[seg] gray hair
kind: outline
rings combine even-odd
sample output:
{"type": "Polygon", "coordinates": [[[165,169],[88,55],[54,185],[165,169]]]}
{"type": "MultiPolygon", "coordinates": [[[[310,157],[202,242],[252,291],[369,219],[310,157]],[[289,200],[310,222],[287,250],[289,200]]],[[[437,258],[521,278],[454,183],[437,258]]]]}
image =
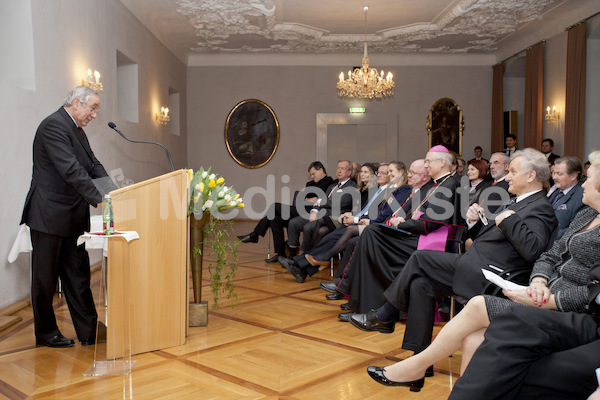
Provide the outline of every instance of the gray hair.
{"type": "Polygon", "coordinates": [[[548,162],[544,154],[537,150],[532,148],[526,148],[521,150],[517,150],[511,157],[511,161],[519,157],[522,157],[522,165],[525,171],[523,172],[536,171],[536,180],[543,185],[546,190],[549,186],[550,171],[548,162]]]}
{"type": "Polygon", "coordinates": [[[345,162],[348,163],[349,169],[348,167],[349,171],[353,172],[354,171],[353,164],[351,161],[347,160],[340,160],[339,159],[338,164],[341,162],[345,162]]]}
{"type": "Polygon", "coordinates": [[[439,155],[438,156],[438,158],[445,160],[445,164],[447,167],[451,169],[453,165],[456,165],[455,161],[456,157],[451,153],[440,152],[435,154],[439,155]]]}
{"type": "Polygon", "coordinates": [[[490,155],[493,156],[498,155],[502,157],[504,165],[505,164],[509,164],[510,162],[510,157],[503,152],[497,152],[490,155]]]}
{"type": "Polygon", "coordinates": [[[90,96],[93,95],[99,96],[98,92],[94,90],[87,86],[78,86],[71,90],[66,97],[62,106],[69,107],[72,105],[75,98],[78,98],[83,105],[88,101],[90,96]]]}
{"type": "Polygon", "coordinates": [[[594,170],[595,176],[594,185],[596,189],[596,190],[600,190],[600,151],[594,151],[589,155],[588,159],[590,160],[591,164],[589,168],[594,170]]]}

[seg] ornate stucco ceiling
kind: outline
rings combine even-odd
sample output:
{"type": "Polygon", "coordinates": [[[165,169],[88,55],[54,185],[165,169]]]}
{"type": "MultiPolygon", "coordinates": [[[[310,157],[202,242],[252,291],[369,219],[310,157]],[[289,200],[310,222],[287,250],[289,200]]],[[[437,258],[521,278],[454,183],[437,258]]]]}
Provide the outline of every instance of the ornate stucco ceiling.
{"type": "Polygon", "coordinates": [[[123,4],[167,46],[182,60],[194,54],[325,54],[356,53],[361,51],[365,36],[364,4],[369,6],[366,29],[369,51],[375,53],[489,54],[520,45],[519,38],[531,36],[532,43],[543,38],[543,34],[549,31],[549,24],[560,30],[586,16],[595,8],[600,9],[600,0],[371,0],[363,2],[343,0],[120,0],[123,4]]]}

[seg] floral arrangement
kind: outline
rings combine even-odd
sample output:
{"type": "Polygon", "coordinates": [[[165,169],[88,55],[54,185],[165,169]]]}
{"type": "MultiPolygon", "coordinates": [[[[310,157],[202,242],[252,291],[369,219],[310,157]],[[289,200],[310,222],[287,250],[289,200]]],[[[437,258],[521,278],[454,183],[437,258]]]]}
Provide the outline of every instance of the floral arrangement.
{"type": "Polygon", "coordinates": [[[244,207],[243,201],[239,194],[231,187],[225,186],[225,179],[211,172],[211,166],[206,171],[202,166],[198,171],[192,175],[191,184],[191,199],[188,211],[188,215],[196,214],[197,215],[206,212],[213,215],[217,212],[233,208],[239,208],[244,207]]]}
{"type": "Polygon", "coordinates": [[[194,303],[200,303],[202,282],[202,266],[204,243],[210,248],[215,262],[209,262],[209,270],[213,300],[213,308],[219,308],[220,294],[225,294],[228,299],[237,297],[233,283],[238,266],[237,247],[241,241],[237,240],[233,241],[228,240],[233,221],[219,219],[219,212],[234,208],[245,207],[242,198],[232,188],[225,185],[225,179],[211,172],[210,166],[207,171],[202,167],[194,174],[190,169],[191,185],[191,195],[189,204],[188,213],[194,221],[190,223],[191,230],[190,235],[192,254],[191,266],[194,291],[194,303]]]}

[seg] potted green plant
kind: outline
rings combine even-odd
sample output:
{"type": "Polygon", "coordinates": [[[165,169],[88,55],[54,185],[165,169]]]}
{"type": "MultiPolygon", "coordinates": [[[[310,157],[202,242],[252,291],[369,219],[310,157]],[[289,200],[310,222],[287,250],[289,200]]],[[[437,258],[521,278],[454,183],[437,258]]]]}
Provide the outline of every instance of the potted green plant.
{"type": "Polygon", "coordinates": [[[190,305],[190,326],[206,326],[207,320],[206,302],[201,301],[203,258],[204,244],[208,245],[214,253],[216,261],[209,263],[209,269],[212,293],[214,301],[213,308],[218,308],[220,295],[225,293],[228,298],[236,298],[233,284],[238,264],[237,252],[238,240],[232,241],[228,240],[233,221],[219,218],[221,212],[233,208],[239,208],[244,206],[242,198],[232,188],[225,185],[225,179],[211,172],[211,168],[205,171],[202,167],[191,177],[191,191],[188,213],[190,221],[190,260],[193,284],[194,300],[190,305]]]}

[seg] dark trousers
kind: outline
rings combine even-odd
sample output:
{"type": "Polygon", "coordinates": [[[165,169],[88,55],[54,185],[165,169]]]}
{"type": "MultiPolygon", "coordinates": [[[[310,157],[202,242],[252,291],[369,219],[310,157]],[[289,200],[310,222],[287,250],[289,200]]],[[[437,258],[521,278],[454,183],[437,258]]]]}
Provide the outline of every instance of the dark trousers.
{"type": "Polygon", "coordinates": [[[62,237],[37,231],[31,229],[31,239],[33,247],[32,258],[32,268],[31,299],[33,307],[36,339],[48,339],[60,333],[57,325],[52,303],[59,275],[62,282],[65,296],[74,326],[79,340],[94,339],[97,320],[97,314],[90,286],[90,270],[89,257],[84,245],[76,246],[77,237],[62,237]]]}
{"type": "Polygon", "coordinates": [[[406,263],[401,272],[383,294],[386,300],[398,309],[407,313],[406,327],[403,341],[402,348],[418,352],[424,350],[431,342],[432,333],[435,314],[435,302],[452,294],[452,285],[455,267],[460,255],[428,250],[421,250],[413,253],[406,263]]]}
{"type": "Polygon", "coordinates": [[[385,303],[384,292],[393,281],[403,268],[410,255],[417,249],[418,235],[409,235],[392,227],[381,224],[374,224],[365,228],[359,240],[349,263],[344,281],[349,280],[350,292],[341,292],[350,295],[349,306],[351,310],[360,313],[366,313],[371,309],[377,309],[385,303]]]}
{"type": "Polygon", "coordinates": [[[260,236],[264,237],[270,227],[271,228],[273,239],[275,253],[282,255],[286,255],[284,228],[288,226],[288,222],[290,219],[298,216],[298,214],[295,207],[279,203],[272,203],[265,216],[259,221],[254,230],[260,236]]]}
{"type": "Polygon", "coordinates": [[[597,322],[591,315],[539,309],[535,307],[513,307],[495,317],[486,331],[484,341],[475,353],[464,374],[457,382],[449,398],[453,400],[483,398],[492,399],[586,399],[598,386],[594,371],[600,364],[600,339],[597,322]]]}

